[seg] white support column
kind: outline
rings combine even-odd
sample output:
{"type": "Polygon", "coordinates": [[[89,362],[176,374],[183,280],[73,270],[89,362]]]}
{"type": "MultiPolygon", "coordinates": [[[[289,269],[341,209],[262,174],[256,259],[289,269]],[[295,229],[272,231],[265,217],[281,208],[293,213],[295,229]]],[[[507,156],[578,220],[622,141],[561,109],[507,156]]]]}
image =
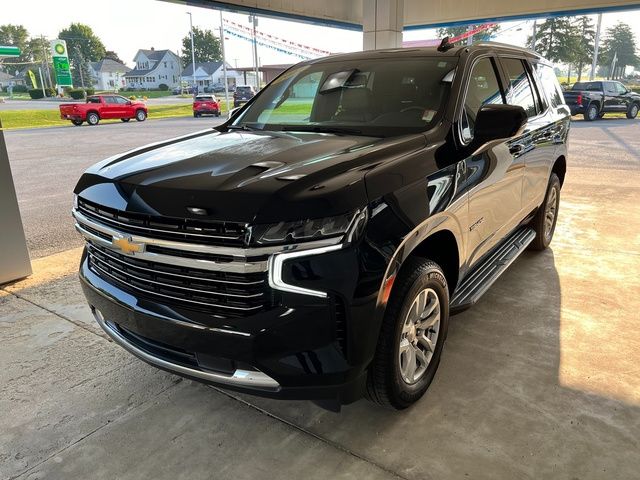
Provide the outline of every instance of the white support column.
{"type": "Polygon", "coordinates": [[[13,182],[1,121],[0,122],[0,284],[28,276],[32,273],[30,261],[13,182]]]}
{"type": "Polygon", "coordinates": [[[404,0],[363,0],[363,44],[364,50],[369,50],[391,48],[400,48],[402,45],[402,33],[404,22],[404,0]]]}

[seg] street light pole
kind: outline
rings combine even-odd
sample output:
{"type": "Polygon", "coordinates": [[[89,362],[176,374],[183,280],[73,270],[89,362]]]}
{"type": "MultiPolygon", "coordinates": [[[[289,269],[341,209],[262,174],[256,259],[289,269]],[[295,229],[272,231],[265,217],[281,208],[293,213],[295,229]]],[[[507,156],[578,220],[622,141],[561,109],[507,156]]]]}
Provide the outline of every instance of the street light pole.
{"type": "Polygon", "coordinates": [[[227,118],[229,118],[231,109],[229,103],[228,80],[227,75],[226,60],[225,49],[224,26],[223,19],[222,10],[219,11],[220,21],[220,36],[221,40],[222,60],[224,80],[225,96],[225,100],[227,108],[227,118]]]}
{"type": "Polygon", "coordinates": [[[534,20],[533,25],[532,36],[531,45],[531,49],[535,51],[536,40],[537,34],[537,20],[534,20]]]}
{"type": "Polygon", "coordinates": [[[193,31],[192,16],[192,12],[187,12],[190,18],[190,32],[192,52],[192,84],[193,96],[196,92],[195,75],[196,68],[195,61],[194,37],[193,31]]]}
{"type": "Polygon", "coordinates": [[[598,56],[600,36],[601,32],[602,13],[598,14],[598,18],[596,32],[594,42],[594,53],[590,75],[590,81],[593,81],[596,73],[598,56]]]}
{"type": "Polygon", "coordinates": [[[253,43],[252,41],[253,46],[254,66],[255,77],[256,81],[256,90],[259,90],[260,86],[259,77],[259,70],[257,48],[256,28],[258,24],[257,16],[253,15],[250,15],[249,18],[252,23],[253,31],[253,43]]]}

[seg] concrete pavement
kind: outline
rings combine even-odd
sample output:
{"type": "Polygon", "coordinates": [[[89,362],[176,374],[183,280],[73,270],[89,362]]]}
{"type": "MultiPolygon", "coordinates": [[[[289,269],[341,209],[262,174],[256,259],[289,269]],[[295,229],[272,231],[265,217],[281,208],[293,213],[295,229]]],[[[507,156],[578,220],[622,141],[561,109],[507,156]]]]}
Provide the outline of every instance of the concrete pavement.
{"type": "Polygon", "coordinates": [[[640,141],[634,133],[639,123],[616,120],[573,125],[569,165],[553,247],[543,253],[524,253],[475,307],[453,318],[440,368],[428,393],[415,407],[403,412],[389,412],[361,400],[336,415],[306,402],[282,402],[220,392],[157,370],[132,357],[104,337],[85,306],[75,274],[80,248],[35,259],[33,277],[0,289],[0,439],[0,479],[259,478],[552,479],[636,479],[640,460],[640,278],[640,141]]]}

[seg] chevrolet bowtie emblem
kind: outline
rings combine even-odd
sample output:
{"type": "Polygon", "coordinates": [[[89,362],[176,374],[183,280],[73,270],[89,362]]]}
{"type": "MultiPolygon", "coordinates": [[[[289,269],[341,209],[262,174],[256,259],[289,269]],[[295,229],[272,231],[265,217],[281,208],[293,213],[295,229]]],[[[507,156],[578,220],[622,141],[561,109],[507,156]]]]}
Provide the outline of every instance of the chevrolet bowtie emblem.
{"type": "Polygon", "coordinates": [[[117,236],[112,237],[112,243],[113,247],[121,251],[126,254],[132,254],[139,253],[143,252],[144,248],[144,244],[135,242],[132,241],[131,237],[117,236]]]}

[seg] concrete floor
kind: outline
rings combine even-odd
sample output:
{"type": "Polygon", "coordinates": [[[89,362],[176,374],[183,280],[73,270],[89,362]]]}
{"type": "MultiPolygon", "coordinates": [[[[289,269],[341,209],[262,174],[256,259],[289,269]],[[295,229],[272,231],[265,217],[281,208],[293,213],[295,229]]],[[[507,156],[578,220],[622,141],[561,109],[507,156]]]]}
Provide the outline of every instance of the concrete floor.
{"type": "Polygon", "coordinates": [[[637,121],[613,120],[589,124],[575,121],[571,137],[569,168],[563,192],[558,226],[552,248],[541,254],[524,253],[473,309],[453,318],[440,369],[427,395],[415,407],[399,413],[383,410],[363,400],[332,414],[306,402],[281,402],[225,393],[153,369],[108,341],[91,318],[75,277],[79,248],[36,259],[32,278],[0,289],[0,456],[0,478],[41,479],[199,479],[314,478],[495,479],[637,479],[640,462],[640,297],[640,142],[637,121]]]}

